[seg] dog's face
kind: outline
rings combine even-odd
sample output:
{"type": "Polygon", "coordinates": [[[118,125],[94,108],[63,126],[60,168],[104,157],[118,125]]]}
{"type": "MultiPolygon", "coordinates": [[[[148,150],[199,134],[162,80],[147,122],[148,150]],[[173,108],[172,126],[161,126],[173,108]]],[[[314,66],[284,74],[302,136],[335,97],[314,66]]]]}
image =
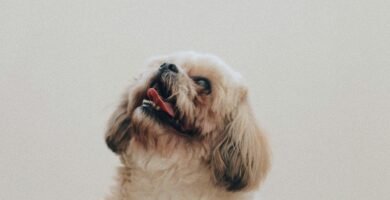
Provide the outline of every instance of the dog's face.
{"type": "Polygon", "coordinates": [[[106,141],[109,147],[115,152],[122,155],[126,155],[130,145],[135,144],[142,146],[143,148],[159,152],[173,152],[178,150],[180,145],[184,145],[192,151],[199,152],[200,156],[209,167],[212,172],[215,183],[231,191],[252,188],[257,186],[266,173],[269,165],[267,145],[265,139],[258,129],[247,99],[247,89],[242,83],[240,75],[232,70],[220,60],[214,56],[192,53],[181,53],[157,58],[150,61],[145,72],[136,79],[131,87],[126,92],[121,104],[111,118],[106,136],[106,141]]]}

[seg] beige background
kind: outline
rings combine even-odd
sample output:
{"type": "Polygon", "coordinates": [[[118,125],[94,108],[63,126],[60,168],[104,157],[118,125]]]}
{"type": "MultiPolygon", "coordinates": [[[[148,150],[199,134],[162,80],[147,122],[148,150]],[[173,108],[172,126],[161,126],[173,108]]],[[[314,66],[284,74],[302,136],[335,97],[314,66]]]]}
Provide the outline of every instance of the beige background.
{"type": "Polygon", "coordinates": [[[148,57],[182,50],[195,50],[217,54],[245,76],[249,84],[258,119],[270,137],[273,154],[273,170],[256,198],[272,200],[390,200],[390,1],[337,0],[317,1],[294,0],[286,1],[275,0],[247,1],[136,1],[114,0],[58,1],[36,0],[32,1],[0,0],[0,13],[0,196],[1,200],[50,200],[100,200],[109,190],[118,160],[105,146],[103,137],[106,121],[123,90],[148,57]]]}

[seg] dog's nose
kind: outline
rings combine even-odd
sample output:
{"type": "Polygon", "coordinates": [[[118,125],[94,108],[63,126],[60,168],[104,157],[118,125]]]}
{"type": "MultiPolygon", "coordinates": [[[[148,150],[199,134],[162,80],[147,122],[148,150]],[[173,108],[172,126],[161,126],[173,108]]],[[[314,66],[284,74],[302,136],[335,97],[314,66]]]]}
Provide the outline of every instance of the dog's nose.
{"type": "Polygon", "coordinates": [[[167,70],[171,71],[175,73],[178,73],[178,69],[176,65],[174,64],[169,63],[165,63],[161,65],[160,68],[161,71],[165,71],[167,70]]]}

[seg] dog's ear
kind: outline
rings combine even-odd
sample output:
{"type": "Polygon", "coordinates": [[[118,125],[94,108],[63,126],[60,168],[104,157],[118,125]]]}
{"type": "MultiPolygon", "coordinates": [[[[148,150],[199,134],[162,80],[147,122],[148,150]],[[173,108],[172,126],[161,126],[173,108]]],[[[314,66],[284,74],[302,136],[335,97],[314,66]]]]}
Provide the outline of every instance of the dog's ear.
{"type": "Polygon", "coordinates": [[[211,162],[211,166],[214,178],[217,184],[223,186],[229,191],[247,190],[257,187],[259,184],[265,177],[270,166],[269,151],[266,139],[259,129],[257,125],[251,109],[248,103],[245,92],[245,95],[242,99],[240,105],[229,115],[224,131],[218,144],[216,144],[212,152],[211,162]]]}
{"type": "Polygon", "coordinates": [[[109,121],[107,130],[105,135],[105,139],[106,143],[110,149],[114,152],[118,154],[122,153],[126,150],[129,145],[132,136],[131,125],[131,117],[133,112],[137,105],[141,105],[142,101],[144,98],[144,94],[149,84],[143,84],[145,81],[150,79],[150,77],[144,75],[146,74],[142,72],[139,76],[134,79],[132,83],[125,91],[120,104],[112,115],[109,121]]]}
{"type": "Polygon", "coordinates": [[[131,136],[129,131],[130,125],[130,114],[128,111],[128,102],[127,98],[124,97],[121,103],[111,117],[108,124],[108,128],[106,132],[105,139],[106,143],[111,150],[116,153],[119,154],[125,151],[130,141],[131,136]]]}

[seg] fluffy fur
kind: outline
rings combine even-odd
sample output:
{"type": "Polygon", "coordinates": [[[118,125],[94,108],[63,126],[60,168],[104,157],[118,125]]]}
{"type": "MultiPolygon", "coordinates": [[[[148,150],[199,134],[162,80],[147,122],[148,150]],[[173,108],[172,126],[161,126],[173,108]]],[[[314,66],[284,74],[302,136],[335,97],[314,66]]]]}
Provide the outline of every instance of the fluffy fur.
{"type": "Polygon", "coordinates": [[[266,175],[269,168],[269,152],[266,139],[259,129],[248,101],[247,90],[240,75],[215,56],[190,52],[185,52],[151,59],[148,63],[145,72],[140,75],[126,91],[120,104],[110,119],[109,126],[105,137],[108,147],[120,157],[122,165],[119,169],[117,183],[107,200],[147,200],[162,199],[183,200],[196,199],[209,200],[249,199],[253,190],[257,188],[266,175]],[[147,91],[157,79],[164,89],[169,93],[165,100],[173,105],[175,113],[174,120],[178,123],[176,127],[166,121],[167,116],[160,117],[144,109],[143,99],[148,99],[147,91]],[[165,63],[174,64],[177,71],[168,70],[162,71],[161,66],[165,63]],[[210,88],[205,88],[203,84],[196,81],[200,77],[208,79],[210,88]]]}

